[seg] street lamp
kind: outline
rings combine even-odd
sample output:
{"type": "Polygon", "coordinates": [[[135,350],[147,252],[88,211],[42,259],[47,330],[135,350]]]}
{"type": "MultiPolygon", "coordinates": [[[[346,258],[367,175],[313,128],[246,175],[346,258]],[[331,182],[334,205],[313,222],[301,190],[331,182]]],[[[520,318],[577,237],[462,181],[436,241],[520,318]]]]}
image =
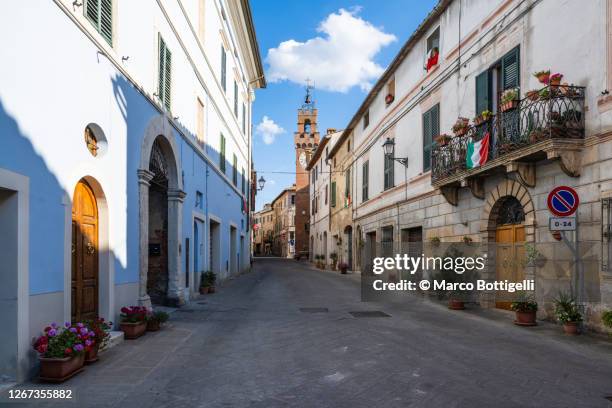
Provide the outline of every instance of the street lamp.
{"type": "Polygon", "coordinates": [[[384,143],[383,142],[382,148],[383,146],[385,156],[389,159],[397,161],[406,167],[408,167],[408,159],[407,157],[403,158],[398,158],[394,157],[394,151],[395,143],[393,139],[389,138],[388,137],[384,143]]]}
{"type": "Polygon", "coordinates": [[[263,190],[266,180],[265,180],[262,175],[258,181],[259,186],[260,187],[256,190],[259,191],[263,190]]]}

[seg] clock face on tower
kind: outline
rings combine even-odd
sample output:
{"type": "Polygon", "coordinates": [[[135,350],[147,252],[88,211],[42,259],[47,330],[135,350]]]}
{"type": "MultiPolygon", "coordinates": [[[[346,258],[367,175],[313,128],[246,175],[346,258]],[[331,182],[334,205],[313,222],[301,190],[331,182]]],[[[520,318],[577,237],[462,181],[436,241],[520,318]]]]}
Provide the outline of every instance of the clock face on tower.
{"type": "Polygon", "coordinates": [[[308,163],[307,164],[306,156],[305,152],[301,152],[299,156],[299,162],[302,168],[304,169],[306,168],[308,163]]]}

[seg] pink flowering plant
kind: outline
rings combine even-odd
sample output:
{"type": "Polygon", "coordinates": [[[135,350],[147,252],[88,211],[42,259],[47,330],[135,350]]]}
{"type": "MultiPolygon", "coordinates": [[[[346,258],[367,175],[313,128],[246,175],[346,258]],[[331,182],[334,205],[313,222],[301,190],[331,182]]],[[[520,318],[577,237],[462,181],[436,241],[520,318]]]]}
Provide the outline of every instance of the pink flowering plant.
{"type": "Polygon", "coordinates": [[[146,321],[146,318],[149,313],[148,309],[146,307],[136,306],[132,306],[128,307],[121,307],[121,322],[126,323],[137,323],[146,321]]]}
{"type": "Polygon", "coordinates": [[[70,322],[66,322],[63,327],[58,325],[57,323],[53,323],[45,328],[42,335],[35,340],[33,347],[43,358],[62,358],[69,357],[83,353],[91,347],[94,343],[95,333],[89,329],[82,323],[71,324],[70,322]]]}

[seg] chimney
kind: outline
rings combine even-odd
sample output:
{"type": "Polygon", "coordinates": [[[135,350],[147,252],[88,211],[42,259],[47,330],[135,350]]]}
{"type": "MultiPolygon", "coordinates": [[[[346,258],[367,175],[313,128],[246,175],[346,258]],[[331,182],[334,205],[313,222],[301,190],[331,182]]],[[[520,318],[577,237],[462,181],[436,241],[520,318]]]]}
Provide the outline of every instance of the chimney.
{"type": "Polygon", "coordinates": [[[327,135],[331,134],[336,132],[336,129],[334,128],[328,128],[327,131],[327,135]]]}

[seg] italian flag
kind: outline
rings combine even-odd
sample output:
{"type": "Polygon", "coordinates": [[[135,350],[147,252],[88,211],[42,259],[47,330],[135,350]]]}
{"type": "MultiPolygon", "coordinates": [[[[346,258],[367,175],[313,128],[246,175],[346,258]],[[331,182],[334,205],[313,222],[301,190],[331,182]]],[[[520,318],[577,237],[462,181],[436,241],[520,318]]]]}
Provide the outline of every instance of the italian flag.
{"type": "Polygon", "coordinates": [[[490,134],[488,131],[481,140],[477,142],[469,142],[467,148],[466,162],[467,168],[474,168],[479,167],[483,165],[487,162],[488,156],[490,134]]]}

